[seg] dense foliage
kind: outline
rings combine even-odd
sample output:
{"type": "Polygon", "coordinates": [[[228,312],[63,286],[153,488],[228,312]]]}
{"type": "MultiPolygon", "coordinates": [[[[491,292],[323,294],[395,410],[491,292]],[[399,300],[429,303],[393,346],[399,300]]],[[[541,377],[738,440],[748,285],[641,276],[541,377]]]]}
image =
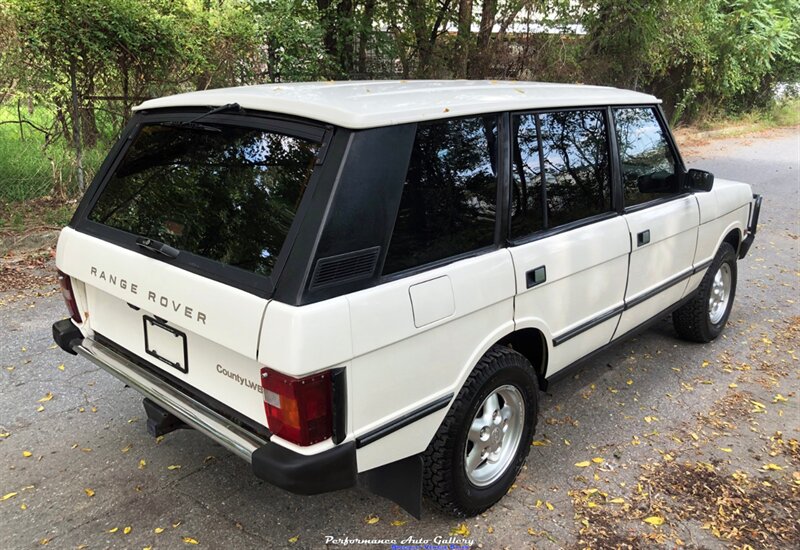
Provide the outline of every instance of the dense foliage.
{"type": "Polygon", "coordinates": [[[18,116],[4,123],[26,124],[45,134],[45,146],[57,140],[77,150],[80,167],[81,148],[115,136],[129,116],[131,107],[146,98],[190,90],[254,83],[325,79],[422,78],[476,78],[542,80],[607,84],[647,91],[664,98],[667,110],[675,120],[760,107],[771,102],[777,85],[800,81],[800,0],[414,0],[0,0],[0,109],[18,116]],[[31,115],[36,108],[48,112],[44,125],[31,115]]]}

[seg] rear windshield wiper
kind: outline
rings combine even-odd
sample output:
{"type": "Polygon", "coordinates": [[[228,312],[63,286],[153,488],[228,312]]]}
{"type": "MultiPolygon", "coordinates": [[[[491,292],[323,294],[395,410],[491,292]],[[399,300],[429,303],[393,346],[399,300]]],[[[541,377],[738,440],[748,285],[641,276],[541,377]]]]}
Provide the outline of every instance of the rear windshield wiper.
{"type": "Polygon", "coordinates": [[[205,113],[201,114],[190,120],[186,121],[167,121],[159,123],[160,125],[171,126],[193,129],[218,132],[221,131],[218,127],[197,123],[197,121],[205,117],[213,114],[231,110],[235,110],[239,112],[243,112],[243,110],[238,103],[230,103],[212,109],[205,113]]]}
{"type": "Polygon", "coordinates": [[[230,103],[212,109],[207,112],[200,115],[188,121],[188,123],[193,123],[207,116],[217,113],[232,110],[242,112],[243,110],[238,103],[230,103]]]}
{"type": "Polygon", "coordinates": [[[166,256],[173,259],[179,255],[180,251],[164,243],[145,237],[138,237],[136,240],[136,244],[140,247],[152,252],[166,256]]]}

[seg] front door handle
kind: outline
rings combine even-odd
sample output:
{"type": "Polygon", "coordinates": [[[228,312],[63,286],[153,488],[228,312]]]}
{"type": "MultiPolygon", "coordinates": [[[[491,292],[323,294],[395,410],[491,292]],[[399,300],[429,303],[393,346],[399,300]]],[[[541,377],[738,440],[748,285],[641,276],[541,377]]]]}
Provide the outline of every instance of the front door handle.
{"type": "Polygon", "coordinates": [[[646,230],[637,234],[637,246],[640,247],[646,244],[650,243],[650,230],[646,230]]]}

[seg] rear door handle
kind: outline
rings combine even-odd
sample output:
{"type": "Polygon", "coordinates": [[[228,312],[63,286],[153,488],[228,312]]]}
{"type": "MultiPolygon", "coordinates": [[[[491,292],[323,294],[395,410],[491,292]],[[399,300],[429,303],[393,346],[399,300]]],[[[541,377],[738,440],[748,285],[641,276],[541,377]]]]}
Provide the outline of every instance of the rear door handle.
{"type": "Polygon", "coordinates": [[[650,230],[648,229],[637,234],[637,246],[641,247],[646,244],[650,243],[650,230]]]}
{"type": "Polygon", "coordinates": [[[546,281],[546,268],[544,265],[530,270],[526,271],[526,284],[528,288],[538,285],[546,281]]]}

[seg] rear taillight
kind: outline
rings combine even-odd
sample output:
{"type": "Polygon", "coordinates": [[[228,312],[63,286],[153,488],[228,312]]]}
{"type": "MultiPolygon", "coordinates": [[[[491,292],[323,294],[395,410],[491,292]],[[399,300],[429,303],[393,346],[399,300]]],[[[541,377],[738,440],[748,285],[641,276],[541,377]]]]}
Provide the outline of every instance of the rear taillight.
{"type": "Polygon", "coordinates": [[[332,436],[332,396],[330,371],[302,378],[295,378],[284,375],[268,368],[262,368],[261,379],[264,392],[265,409],[269,428],[272,433],[297,445],[306,446],[322,441],[332,436]]]}
{"type": "Polygon", "coordinates": [[[61,292],[71,317],[76,323],[82,323],[82,319],[75,298],[70,277],[59,270],[57,272],[57,276],[61,292]]]}

